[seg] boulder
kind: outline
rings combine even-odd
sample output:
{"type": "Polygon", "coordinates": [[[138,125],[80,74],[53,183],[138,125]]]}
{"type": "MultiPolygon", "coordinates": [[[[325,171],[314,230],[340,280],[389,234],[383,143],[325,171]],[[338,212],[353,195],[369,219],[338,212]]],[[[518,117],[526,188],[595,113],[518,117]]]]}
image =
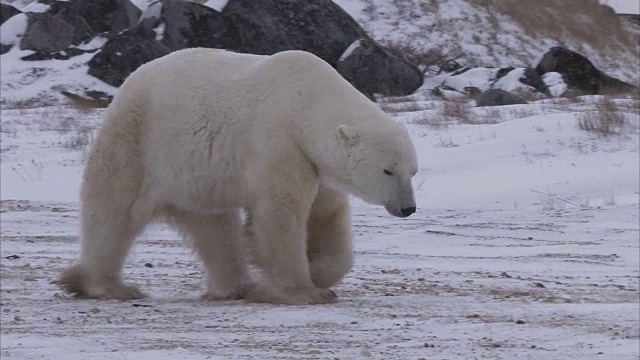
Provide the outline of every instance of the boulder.
{"type": "Polygon", "coordinates": [[[121,85],[129,74],[145,63],[170,53],[170,49],[163,43],[153,38],[148,38],[134,31],[125,31],[107,42],[97,54],[92,57],[88,64],[89,66],[88,74],[93,76],[113,86],[117,87],[121,85]]]}
{"type": "Polygon", "coordinates": [[[285,0],[229,0],[221,12],[200,4],[181,0],[161,0],[148,7],[142,16],[141,25],[147,32],[160,26],[164,28],[161,41],[172,50],[194,47],[222,48],[244,53],[271,54],[286,50],[297,49],[312,52],[334,66],[346,48],[357,39],[367,36],[358,24],[336,4],[330,0],[315,0],[300,2],[285,0]]]}
{"type": "Polygon", "coordinates": [[[34,12],[28,13],[28,27],[19,47],[25,50],[32,50],[43,53],[53,53],[58,52],[91,39],[96,35],[101,34],[114,35],[136,24],[141,11],[128,0],[97,0],[93,1],[77,0],[62,1],[48,0],[41,0],[40,3],[48,5],[48,9],[44,12],[34,12]]]}
{"type": "Polygon", "coordinates": [[[540,75],[550,72],[556,72],[562,75],[570,90],[580,94],[594,95],[606,93],[621,93],[633,91],[637,91],[636,87],[620,80],[610,77],[603,73],[588,59],[582,55],[562,47],[553,47],[542,55],[535,68],[536,72],[540,75]]]}
{"type": "Polygon", "coordinates": [[[83,40],[88,39],[92,36],[90,27],[84,21],[82,17],[75,13],[63,11],[59,13],[27,13],[28,19],[28,27],[20,44],[20,48],[24,50],[33,50],[37,52],[48,53],[58,52],[66,49],[75,44],[79,44],[83,40]]]}
{"type": "Polygon", "coordinates": [[[527,104],[528,102],[521,98],[506,91],[499,89],[491,89],[484,92],[476,99],[476,103],[478,107],[489,106],[511,105],[516,104],[527,104]]]}
{"type": "Polygon", "coordinates": [[[369,38],[362,28],[332,0],[291,1],[287,0],[231,0],[219,11],[196,3],[180,0],[161,0],[150,5],[142,14],[138,32],[147,37],[159,40],[172,51],[185,48],[196,47],[220,48],[239,52],[269,55],[286,50],[298,49],[310,52],[323,59],[336,68],[346,49],[355,42],[362,39],[365,45],[341,65],[342,73],[359,89],[368,96],[375,92],[383,92],[390,95],[404,95],[412,93],[422,84],[423,77],[416,66],[399,57],[392,54],[369,38]],[[372,79],[363,79],[362,72],[357,73],[352,69],[355,65],[364,66],[372,79]]]}
{"type": "Polygon", "coordinates": [[[369,39],[359,39],[347,49],[337,63],[337,71],[347,80],[364,94],[373,99],[373,94],[377,93],[392,96],[396,96],[412,93],[423,84],[423,78],[421,72],[415,67],[403,61],[398,61],[397,57],[384,48],[369,39]]]}
{"type": "Polygon", "coordinates": [[[15,15],[16,15],[22,12],[21,11],[14,7],[8,4],[2,3],[0,3],[0,11],[1,11],[0,15],[2,23],[2,24],[7,20],[15,15]]]}

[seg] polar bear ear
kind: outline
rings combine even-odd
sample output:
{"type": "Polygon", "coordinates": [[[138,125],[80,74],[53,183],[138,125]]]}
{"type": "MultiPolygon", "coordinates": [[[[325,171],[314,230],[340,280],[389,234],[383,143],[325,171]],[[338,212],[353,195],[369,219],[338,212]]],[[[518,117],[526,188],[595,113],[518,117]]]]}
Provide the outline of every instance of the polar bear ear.
{"type": "Polygon", "coordinates": [[[355,145],[358,141],[359,135],[357,131],[354,127],[345,125],[339,125],[336,129],[338,137],[342,142],[351,146],[355,145]]]}

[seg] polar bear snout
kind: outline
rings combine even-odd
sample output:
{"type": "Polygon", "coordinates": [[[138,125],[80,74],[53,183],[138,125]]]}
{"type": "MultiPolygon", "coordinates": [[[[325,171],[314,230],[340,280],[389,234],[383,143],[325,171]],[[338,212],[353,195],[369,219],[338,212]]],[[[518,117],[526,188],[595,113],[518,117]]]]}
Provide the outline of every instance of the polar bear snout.
{"type": "Polygon", "coordinates": [[[409,216],[416,212],[416,208],[415,203],[413,205],[405,207],[401,207],[390,205],[392,204],[385,205],[385,209],[389,212],[388,213],[394,216],[404,218],[409,216]]]}
{"type": "Polygon", "coordinates": [[[407,217],[416,212],[416,207],[414,206],[412,207],[410,207],[401,209],[401,212],[403,217],[407,217]]]}

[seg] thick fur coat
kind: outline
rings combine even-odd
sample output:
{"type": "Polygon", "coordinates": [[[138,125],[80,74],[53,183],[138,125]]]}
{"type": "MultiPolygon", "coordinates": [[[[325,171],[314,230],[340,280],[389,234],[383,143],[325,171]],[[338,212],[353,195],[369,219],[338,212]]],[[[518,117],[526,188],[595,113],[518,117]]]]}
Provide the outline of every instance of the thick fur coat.
{"type": "Polygon", "coordinates": [[[407,216],[416,211],[411,179],[417,170],[415,149],[405,128],[394,122],[322,60],[307,52],[289,51],[269,56],[247,55],[211,49],[190,49],[175,52],[142,66],[127,79],[112,102],[86,164],[81,195],[81,252],[78,261],[64,272],[59,283],[69,292],[92,298],[136,298],[144,295],[137,287],[123,283],[121,270],[134,239],[150,221],[160,217],[188,237],[205,266],[208,287],[205,296],[210,299],[246,299],[250,301],[295,304],[335,302],[335,293],[330,290],[353,266],[348,193],[385,208],[394,216],[407,216]],[[256,264],[264,274],[261,280],[251,279],[242,233],[241,208],[250,214],[252,246],[256,264]]]}

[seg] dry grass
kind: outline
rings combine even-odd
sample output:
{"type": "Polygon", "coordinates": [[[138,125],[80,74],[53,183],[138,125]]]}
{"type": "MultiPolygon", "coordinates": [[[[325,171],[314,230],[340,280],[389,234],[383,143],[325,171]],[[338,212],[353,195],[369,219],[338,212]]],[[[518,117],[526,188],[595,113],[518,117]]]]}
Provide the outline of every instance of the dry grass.
{"type": "Polygon", "coordinates": [[[393,42],[382,39],[378,41],[389,50],[396,55],[404,58],[418,67],[423,74],[429,73],[438,74],[450,64],[463,57],[464,53],[461,47],[457,43],[452,44],[447,48],[437,48],[423,49],[410,42],[393,42]]]}
{"type": "Polygon", "coordinates": [[[464,99],[453,99],[449,100],[443,101],[443,106],[441,111],[442,115],[443,115],[449,118],[454,119],[461,123],[470,124],[474,123],[472,119],[471,112],[468,104],[468,100],[464,99]]]}
{"type": "Polygon", "coordinates": [[[542,0],[532,1],[510,0],[469,0],[472,4],[487,8],[489,12],[507,15],[522,27],[530,37],[549,37],[562,44],[562,39],[573,38],[578,43],[582,43],[596,49],[620,49],[620,47],[637,47],[637,41],[632,34],[626,32],[620,19],[609,7],[601,6],[598,0],[542,0]]]}
{"type": "Polygon", "coordinates": [[[613,135],[625,133],[625,130],[629,124],[627,123],[623,109],[619,108],[617,104],[609,97],[603,97],[596,105],[595,111],[589,111],[583,112],[578,115],[578,127],[583,130],[593,132],[601,136],[607,137],[613,135]]]}
{"type": "Polygon", "coordinates": [[[451,123],[447,118],[440,116],[435,115],[431,113],[424,112],[412,123],[424,126],[434,129],[439,130],[448,128],[451,123]]]}

